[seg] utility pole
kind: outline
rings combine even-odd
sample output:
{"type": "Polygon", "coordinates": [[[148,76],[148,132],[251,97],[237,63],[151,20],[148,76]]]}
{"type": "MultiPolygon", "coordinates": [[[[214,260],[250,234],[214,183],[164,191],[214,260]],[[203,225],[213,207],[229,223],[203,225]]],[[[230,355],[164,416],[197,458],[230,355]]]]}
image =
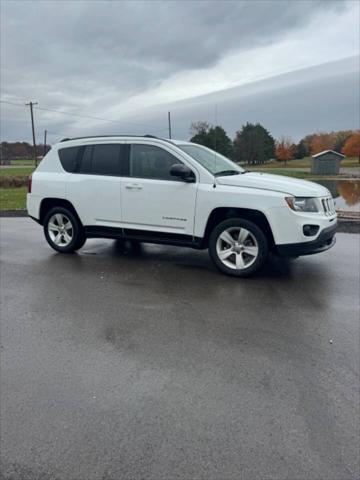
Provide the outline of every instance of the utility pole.
{"type": "Polygon", "coordinates": [[[169,139],[173,138],[172,137],[171,128],[171,121],[170,110],[168,113],[168,123],[169,135],[169,139]]]}
{"type": "Polygon", "coordinates": [[[39,103],[30,101],[30,102],[25,104],[26,106],[30,106],[31,119],[32,127],[33,145],[33,154],[34,158],[35,166],[37,166],[37,157],[36,146],[35,133],[34,122],[33,109],[33,105],[37,105],[39,103]]]}
{"type": "Polygon", "coordinates": [[[47,138],[47,131],[45,128],[44,133],[44,143],[43,156],[45,156],[47,152],[46,144],[47,138]]]}

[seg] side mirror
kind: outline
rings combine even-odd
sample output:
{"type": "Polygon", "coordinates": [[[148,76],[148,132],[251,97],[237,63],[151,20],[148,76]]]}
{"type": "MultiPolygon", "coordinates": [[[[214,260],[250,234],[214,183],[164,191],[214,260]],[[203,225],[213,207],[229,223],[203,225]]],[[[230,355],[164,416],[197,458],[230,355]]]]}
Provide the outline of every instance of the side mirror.
{"type": "Polygon", "coordinates": [[[195,182],[195,176],[193,172],[190,168],[183,164],[175,164],[171,166],[170,171],[170,175],[180,178],[184,181],[187,182],[195,182]]]}

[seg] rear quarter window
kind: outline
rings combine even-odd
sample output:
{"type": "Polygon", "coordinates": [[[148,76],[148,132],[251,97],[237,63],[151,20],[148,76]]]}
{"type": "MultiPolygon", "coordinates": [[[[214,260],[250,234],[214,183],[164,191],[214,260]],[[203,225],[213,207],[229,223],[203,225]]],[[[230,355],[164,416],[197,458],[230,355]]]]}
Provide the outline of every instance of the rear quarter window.
{"type": "Polygon", "coordinates": [[[68,172],[72,173],[76,171],[78,157],[80,149],[80,147],[70,147],[66,148],[60,149],[58,151],[59,158],[62,166],[65,171],[68,172]]]}

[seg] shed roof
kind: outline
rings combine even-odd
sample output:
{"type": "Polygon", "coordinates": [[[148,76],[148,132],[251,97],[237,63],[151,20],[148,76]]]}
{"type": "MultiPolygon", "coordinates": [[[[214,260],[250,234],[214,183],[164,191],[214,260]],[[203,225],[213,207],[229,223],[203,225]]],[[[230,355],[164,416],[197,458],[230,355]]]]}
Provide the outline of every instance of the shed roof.
{"type": "Polygon", "coordinates": [[[340,158],[344,158],[345,156],[338,152],[331,150],[327,150],[320,152],[315,155],[312,155],[313,158],[316,158],[324,155],[328,153],[331,153],[336,155],[340,157],[340,158]]]}

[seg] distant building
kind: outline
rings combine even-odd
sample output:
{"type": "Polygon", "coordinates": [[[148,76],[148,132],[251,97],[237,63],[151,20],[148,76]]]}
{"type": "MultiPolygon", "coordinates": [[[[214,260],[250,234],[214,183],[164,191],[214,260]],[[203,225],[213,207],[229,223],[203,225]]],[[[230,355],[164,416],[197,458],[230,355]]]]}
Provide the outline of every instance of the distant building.
{"type": "Polygon", "coordinates": [[[318,175],[335,175],[339,174],[340,168],[340,162],[345,156],[341,154],[332,150],[326,150],[312,156],[311,169],[311,173],[318,175]]]}

